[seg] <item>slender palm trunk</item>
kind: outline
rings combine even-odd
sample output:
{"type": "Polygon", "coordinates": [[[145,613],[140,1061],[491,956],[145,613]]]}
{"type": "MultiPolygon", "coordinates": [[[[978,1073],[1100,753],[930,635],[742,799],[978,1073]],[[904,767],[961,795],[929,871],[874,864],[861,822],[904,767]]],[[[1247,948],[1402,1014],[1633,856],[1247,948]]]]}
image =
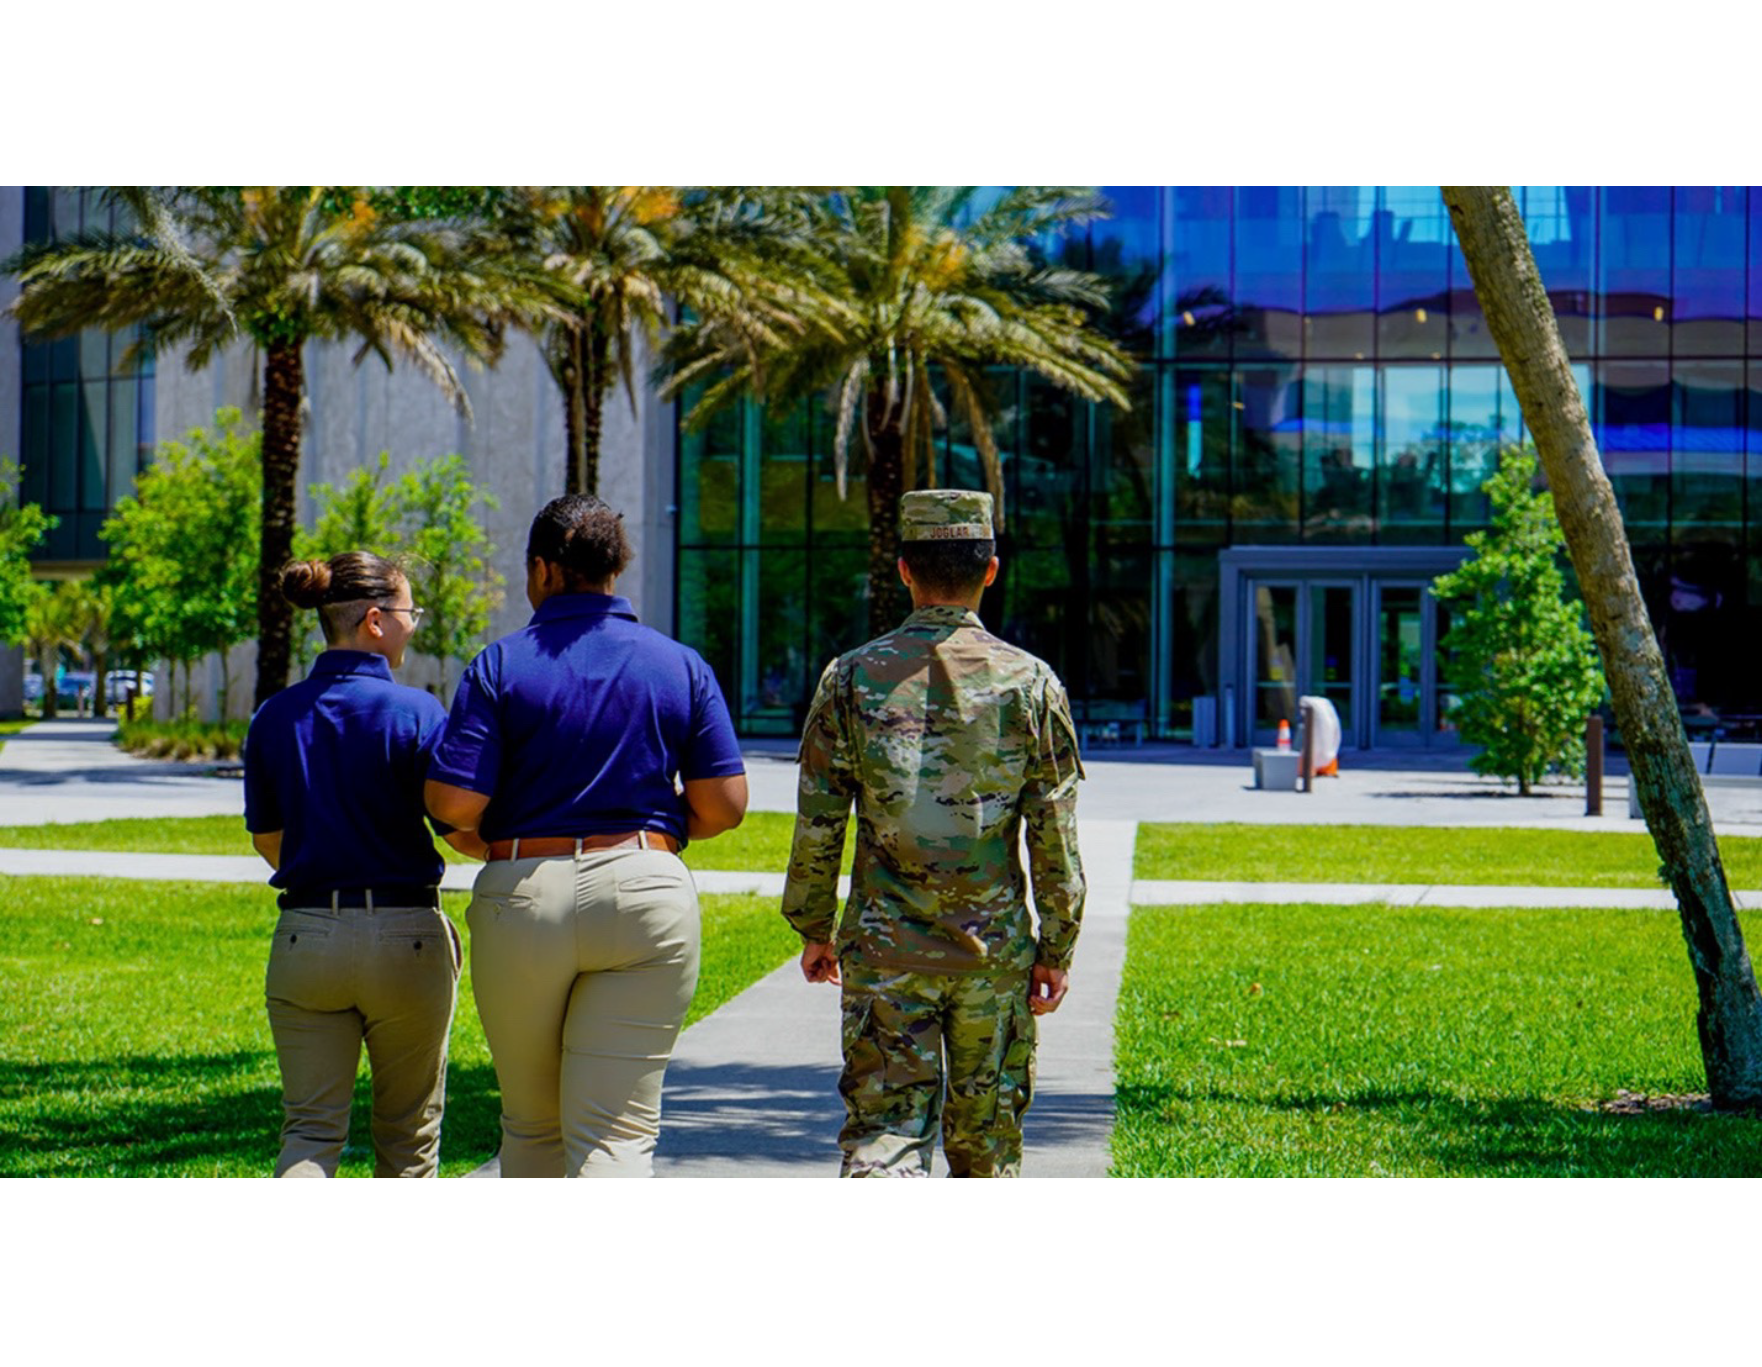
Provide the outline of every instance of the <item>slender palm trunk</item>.
{"type": "Polygon", "coordinates": [[[581,483],[586,465],[584,447],[586,425],[583,383],[584,362],[581,334],[571,329],[564,336],[560,346],[561,358],[553,370],[562,393],[564,407],[565,449],[564,489],[567,494],[583,493],[581,483]]]}
{"type": "Polygon", "coordinates": [[[910,599],[898,575],[899,542],[898,537],[899,501],[903,491],[903,462],[905,435],[896,414],[888,414],[884,394],[870,394],[868,428],[870,450],[867,480],[869,507],[868,626],[871,639],[897,628],[910,609],[910,599]]]}
{"type": "Polygon", "coordinates": [[[287,685],[292,655],[293,607],[279,592],[279,573],[291,558],[296,524],[296,490],[300,451],[299,406],[303,383],[303,357],[300,343],[276,342],[265,353],[262,463],[263,476],[258,605],[258,654],[254,709],[287,685]]]}
{"type": "Polygon", "coordinates": [[[1678,905],[1699,998],[1697,1022],[1710,1094],[1716,1107],[1762,1107],[1762,1003],[1660,648],[1641,597],[1623,524],[1515,201],[1505,187],[1443,187],[1443,192],[1477,295],[1509,374],[1542,461],[1600,652],[1639,800],[1678,905]]]}

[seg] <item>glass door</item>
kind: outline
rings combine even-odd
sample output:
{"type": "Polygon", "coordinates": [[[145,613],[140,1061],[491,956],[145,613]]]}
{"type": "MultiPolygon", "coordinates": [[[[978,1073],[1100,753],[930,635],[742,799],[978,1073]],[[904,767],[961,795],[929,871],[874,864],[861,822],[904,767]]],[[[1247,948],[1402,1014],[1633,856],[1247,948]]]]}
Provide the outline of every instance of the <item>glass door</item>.
{"type": "Polygon", "coordinates": [[[1373,744],[1379,747],[1415,747],[1454,742],[1453,731],[1437,735],[1438,711],[1436,659],[1438,616],[1425,584],[1381,583],[1377,589],[1376,681],[1373,744]]]}
{"type": "Polygon", "coordinates": [[[1252,746],[1273,746],[1281,721],[1289,723],[1295,741],[1300,721],[1299,697],[1316,694],[1330,699],[1340,716],[1342,747],[1358,744],[1358,729],[1359,587],[1352,583],[1283,582],[1254,579],[1248,597],[1250,617],[1247,627],[1250,657],[1251,696],[1249,714],[1249,736],[1252,746]]]}

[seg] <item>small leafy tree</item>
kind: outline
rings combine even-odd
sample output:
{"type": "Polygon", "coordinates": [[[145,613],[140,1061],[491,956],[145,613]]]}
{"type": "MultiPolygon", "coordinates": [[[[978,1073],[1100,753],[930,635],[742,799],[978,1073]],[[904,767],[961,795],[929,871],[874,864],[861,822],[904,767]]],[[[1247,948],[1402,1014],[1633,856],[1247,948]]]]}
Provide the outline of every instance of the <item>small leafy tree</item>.
{"type": "Polygon", "coordinates": [[[448,693],[447,661],[468,661],[480,645],[494,610],[502,603],[505,581],[487,562],[495,550],[475,510],[498,508],[496,498],[474,480],[463,457],[455,454],[416,462],[404,475],[388,483],[389,453],[383,453],[372,467],[357,469],[342,486],[314,485],[308,489],[320,509],[313,531],[300,537],[295,554],[324,559],[347,551],[366,550],[401,563],[410,580],[413,598],[425,611],[413,645],[442,662],[442,700],[448,693]]]}
{"type": "Polygon", "coordinates": [[[260,433],[245,427],[239,409],[219,409],[214,431],[191,430],[185,442],[160,442],[153,466],[140,476],[134,495],[121,499],[99,533],[112,552],[99,577],[115,591],[111,632],[132,642],[140,651],[184,666],[186,709],[190,704],[188,674],[191,663],[211,652],[220,652],[224,702],[231,694],[226,651],[254,634],[257,623],[258,544],[257,518],[262,495],[260,433]]]}
{"type": "Polygon", "coordinates": [[[1459,569],[1436,578],[1432,589],[1437,598],[1463,602],[1444,645],[1454,656],[1452,685],[1462,696],[1454,717],[1465,740],[1482,748],[1470,763],[1476,772],[1515,780],[1524,795],[1552,768],[1577,776],[1584,771],[1583,729],[1586,717],[1603,696],[1604,684],[1595,644],[1584,624],[1580,604],[1567,598],[1561,555],[1564,542],[1550,496],[1535,488],[1539,460],[1531,447],[1511,447],[1502,452],[1498,469],[1482,486],[1491,501],[1491,526],[1464,538],[1473,555],[1459,569]]]}
{"type": "Polygon", "coordinates": [[[488,563],[495,548],[474,512],[478,506],[493,510],[500,506],[494,496],[472,479],[464,457],[454,454],[414,465],[398,482],[398,495],[403,505],[406,531],[404,558],[415,601],[426,610],[416,638],[419,647],[442,662],[441,699],[445,703],[449,695],[448,661],[467,662],[481,645],[493,611],[502,604],[505,581],[488,563]]]}
{"type": "Polygon", "coordinates": [[[58,520],[44,513],[38,504],[18,502],[18,468],[10,462],[0,462],[0,642],[19,645],[25,641],[27,613],[40,590],[32,575],[28,557],[58,520]]]}

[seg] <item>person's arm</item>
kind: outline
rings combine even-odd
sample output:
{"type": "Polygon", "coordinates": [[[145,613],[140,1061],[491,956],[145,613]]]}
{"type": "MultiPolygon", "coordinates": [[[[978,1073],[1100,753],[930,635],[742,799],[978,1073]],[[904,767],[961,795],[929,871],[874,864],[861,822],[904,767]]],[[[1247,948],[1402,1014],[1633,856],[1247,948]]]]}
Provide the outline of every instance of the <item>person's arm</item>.
{"type": "Polygon", "coordinates": [[[1062,686],[1050,679],[1036,719],[1040,733],[1035,759],[1019,800],[1034,900],[1040,923],[1039,942],[1031,977],[1030,1008],[1038,1015],[1056,1010],[1068,989],[1068,974],[1080,926],[1086,888],[1077,844],[1076,789],[1082,773],[1075,730],[1062,686]]]}
{"type": "Polygon", "coordinates": [[[798,808],[781,912],[805,942],[801,963],[807,982],[840,982],[833,942],[837,916],[837,883],[847,824],[856,787],[841,709],[837,705],[837,661],[823,673],[804,728],[799,757],[798,808]]]}
{"type": "Polygon", "coordinates": [[[279,870],[281,859],[282,831],[277,830],[270,832],[253,832],[251,837],[254,848],[266,861],[272,869],[279,870]]]}
{"type": "Polygon", "coordinates": [[[747,776],[743,773],[729,776],[682,781],[683,796],[687,810],[687,835],[690,840],[708,839],[737,827],[744,820],[749,798],[747,776]]]}
{"type": "Polygon", "coordinates": [[[430,814],[438,821],[452,828],[452,834],[464,833],[475,837],[479,823],[490,801],[490,796],[439,780],[429,779],[424,783],[424,803],[430,814]]]}
{"type": "Polygon", "coordinates": [[[450,829],[441,836],[448,845],[468,857],[482,861],[487,859],[488,851],[488,843],[474,830],[470,831],[450,829]]]}

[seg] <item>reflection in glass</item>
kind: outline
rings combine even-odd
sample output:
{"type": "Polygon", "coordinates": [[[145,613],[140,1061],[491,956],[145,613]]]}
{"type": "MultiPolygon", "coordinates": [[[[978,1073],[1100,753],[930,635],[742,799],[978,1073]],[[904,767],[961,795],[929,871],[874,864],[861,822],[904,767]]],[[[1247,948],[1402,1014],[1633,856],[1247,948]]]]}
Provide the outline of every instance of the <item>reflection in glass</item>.
{"type": "Polygon", "coordinates": [[[1668,315],[1672,320],[1671,344],[1675,356],[1735,355],[1743,350],[1744,328],[1741,311],[1746,275],[1747,195],[1744,187],[1675,187],[1674,196],[1672,304],[1668,315]]]}
{"type": "Polygon", "coordinates": [[[1742,422],[1743,363],[1738,361],[1681,361],[1674,368],[1676,406],[1671,467],[1672,494],[1671,517],[1680,538],[1692,537],[1711,524],[1726,526],[1741,524],[1743,516],[1744,437],[1742,422]]]}
{"type": "Polygon", "coordinates": [[[1420,609],[1422,590],[1416,586],[1384,586],[1379,593],[1377,723],[1377,742],[1385,744],[1410,744],[1418,739],[1422,696],[1422,628],[1420,609]]]}
{"type": "Polygon", "coordinates": [[[1169,228],[1171,254],[1164,277],[1163,335],[1164,353],[1184,359],[1195,357],[1228,358],[1233,332],[1231,252],[1234,196],[1231,187],[1172,187],[1173,219],[1169,228]]]}
{"type": "Polygon", "coordinates": [[[1429,365],[1387,366],[1382,373],[1383,455],[1378,484],[1385,519],[1380,528],[1382,542],[1441,544],[1445,533],[1441,491],[1445,480],[1447,433],[1443,423],[1445,389],[1443,368],[1429,365]]]}
{"type": "Polygon", "coordinates": [[[1301,457],[1300,392],[1291,367],[1237,369],[1234,378],[1235,451],[1231,485],[1233,519],[1236,541],[1288,542],[1297,539],[1301,457]]]}
{"type": "Polygon", "coordinates": [[[1376,415],[1376,371],[1370,366],[1311,366],[1304,372],[1302,429],[1304,461],[1304,540],[1320,542],[1371,541],[1374,535],[1373,498],[1376,415]]]}
{"type": "Polygon", "coordinates": [[[1253,726],[1256,732],[1276,733],[1281,720],[1295,725],[1297,714],[1296,586],[1257,584],[1253,589],[1254,679],[1253,726]]]}
{"type": "Polygon", "coordinates": [[[1374,351],[1375,339],[1376,276],[1374,242],[1371,231],[1375,200],[1375,188],[1310,186],[1305,189],[1305,232],[1306,236],[1304,318],[1307,357],[1366,360],[1374,351]]]}
{"type": "Polygon", "coordinates": [[[1438,187],[1432,186],[1382,187],[1373,229],[1377,247],[1378,353],[1379,357],[1443,360],[1449,333],[1449,245],[1453,235],[1438,187]]]}
{"type": "Polygon", "coordinates": [[[1325,697],[1333,704],[1340,718],[1342,747],[1355,743],[1354,675],[1355,611],[1357,592],[1353,587],[1332,585],[1312,585],[1310,589],[1308,667],[1304,685],[1308,694],[1325,697]]]}
{"type": "Polygon", "coordinates": [[[1240,329],[1235,338],[1236,357],[1299,359],[1302,355],[1301,312],[1303,305],[1303,237],[1300,190],[1295,187],[1238,187],[1236,194],[1234,303],[1240,329]]]}
{"type": "Polygon", "coordinates": [[[1521,440],[1521,412],[1503,365],[1452,366],[1449,387],[1449,526],[1453,537],[1487,524],[1490,506],[1481,486],[1496,472],[1500,450],[1521,440]]]}
{"type": "Polygon", "coordinates": [[[1227,534],[1229,519],[1232,409],[1230,373],[1222,368],[1181,368],[1174,372],[1172,401],[1167,410],[1174,427],[1172,455],[1175,492],[1175,537],[1183,544],[1223,542],[1227,534]]]}
{"type": "Polygon", "coordinates": [[[1671,192],[1669,187],[1602,187],[1598,194],[1602,205],[1599,284],[1603,310],[1601,351],[1606,355],[1666,356],[1670,354],[1671,297],[1671,192]]]}
{"type": "Polygon", "coordinates": [[[1670,390],[1667,361],[1649,362],[1605,362],[1599,367],[1601,416],[1598,443],[1630,537],[1638,528],[1662,532],[1667,526],[1670,460],[1670,390]]]}

